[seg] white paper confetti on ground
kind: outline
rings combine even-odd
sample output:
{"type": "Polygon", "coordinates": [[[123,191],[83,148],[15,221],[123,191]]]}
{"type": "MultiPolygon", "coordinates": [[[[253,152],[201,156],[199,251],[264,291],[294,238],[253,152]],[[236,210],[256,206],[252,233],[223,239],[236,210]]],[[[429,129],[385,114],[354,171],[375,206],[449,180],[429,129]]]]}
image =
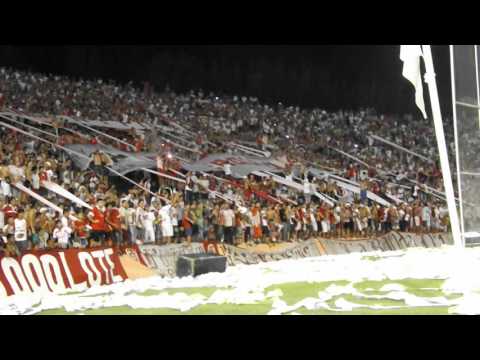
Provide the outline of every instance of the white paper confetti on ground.
{"type": "Polygon", "coordinates": [[[449,311],[453,313],[480,314],[480,308],[480,279],[477,275],[480,269],[480,247],[458,250],[450,246],[434,249],[409,249],[404,251],[365,253],[319,257],[231,267],[224,273],[210,273],[198,277],[172,278],[153,277],[89,289],[80,294],[14,296],[0,299],[0,314],[33,314],[44,310],[63,308],[69,312],[117,306],[129,306],[136,309],[165,308],[187,311],[203,304],[252,304],[268,300],[273,302],[271,314],[283,314],[295,311],[303,307],[308,310],[321,309],[345,311],[359,307],[380,308],[393,308],[355,304],[341,297],[334,302],[338,309],[331,309],[326,302],[336,297],[347,294],[366,299],[402,300],[409,306],[456,306],[449,311]],[[283,293],[278,289],[265,293],[265,289],[270,286],[294,282],[307,282],[314,283],[339,280],[349,281],[347,286],[331,285],[318,293],[318,297],[309,297],[290,306],[282,300],[283,293]],[[455,293],[465,294],[461,299],[449,300],[442,296],[432,298],[416,296],[407,292],[404,286],[394,282],[403,279],[445,279],[441,289],[445,295],[455,293]],[[357,290],[352,284],[367,280],[388,280],[392,282],[378,290],[388,293],[381,295],[367,295],[357,290]],[[162,291],[184,288],[206,288],[219,288],[208,297],[200,294],[187,294],[183,293],[169,294],[162,291]],[[161,294],[149,296],[138,295],[148,290],[158,290],[161,294]],[[377,259],[373,262],[367,258],[373,256],[377,259]]]}

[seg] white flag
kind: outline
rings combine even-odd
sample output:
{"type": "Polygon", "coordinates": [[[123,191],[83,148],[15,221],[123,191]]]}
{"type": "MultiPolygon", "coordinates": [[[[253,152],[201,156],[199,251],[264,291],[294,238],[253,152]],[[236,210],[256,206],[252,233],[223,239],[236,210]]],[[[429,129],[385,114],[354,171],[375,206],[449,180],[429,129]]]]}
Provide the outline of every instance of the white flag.
{"type": "Polygon", "coordinates": [[[423,94],[423,89],[420,65],[420,57],[423,56],[421,45],[401,45],[400,54],[400,59],[404,64],[403,68],[402,75],[414,85],[415,89],[415,103],[422,113],[425,119],[427,118],[424,101],[423,94]]]}

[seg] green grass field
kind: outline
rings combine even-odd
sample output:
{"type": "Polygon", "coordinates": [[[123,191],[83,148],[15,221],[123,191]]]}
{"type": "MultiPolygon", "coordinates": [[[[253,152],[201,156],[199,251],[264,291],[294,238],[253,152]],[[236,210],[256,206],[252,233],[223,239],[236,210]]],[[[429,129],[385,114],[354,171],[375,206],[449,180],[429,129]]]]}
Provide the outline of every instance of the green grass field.
{"type": "MultiPolygon", "coordinates": [[[[394,284],[403,286],[406,293],[422,298],[444,297],[450,300],[458,299],[462,294],[445,294],[441,288],[444,281],[436,279],[406,279],[395,281],[364,281],[351,284],[363,296],[356,296],[352,294],[341,294],[333,296],[326,302],[332,310],[322,309],[307,310],[304,306],[284,314],[289,315],[293,314],[312,315],[405,315],[409,314],[422,315],[448,315],[449,306],[409,306],[402,300],[391,299],[384,296],[389,292],[379,290],[385,285],[394,284]],[[349,311],[337,310],[336,303],[340,298],[356,305],[363,306],[349,311]],[[390,309],[372,309],[371,306],[394,307],[390,309]],[[382,298],[372,298],[376,296],[382,298]]],[[[267,299],[253,304],[236,304],[228,303],[218,304],[208,303],[199,305],[187,311],[183,312],[173,309],[163,308],[134,309],[127,306],[107,307],[82,311],[68,312],[63,309],[56,309],[39,312],[40,315],[145,315],[266,315],[272,308],[274,299],[267,299]]],[[[349,281],[333,281],[327,282],[309,283],[305,282],[287,283],[270,286],[263,290],[265,294],[272,291],[280,290],[282,294],[279,298],[288,305],[293,305],[306,298],[311,297],[315,298],[329,287],[333,285],[340,286],[349,286],[349,281]]],[[[150,290],[135,294],[143,296],[153,296],[161,294],[173,295],[180,293],[188,295],[201,295],[208,299],[218,290],[230,290],[227,288],[176,288],[178,289],[150,290]]]]}

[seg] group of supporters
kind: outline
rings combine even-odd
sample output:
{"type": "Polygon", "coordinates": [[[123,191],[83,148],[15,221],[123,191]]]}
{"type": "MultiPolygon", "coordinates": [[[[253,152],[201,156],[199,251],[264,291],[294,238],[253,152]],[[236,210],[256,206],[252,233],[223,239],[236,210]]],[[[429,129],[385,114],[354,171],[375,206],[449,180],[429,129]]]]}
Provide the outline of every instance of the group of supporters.
{"type": "MultiPolygon", "coordinates": [[[[443,184],[438,164],[397,150],[374,139],[372,133],[427,157],[436,159],[436,146],[430,123],[408,117],[379,116],[372,110],[328,112],[320,109],[307,110],[291,107],[263,105],[255,98],[207,95],[201,91],[178,95],[168,89],[159,94],[149,86],[142,90],[130,84],[122,86],[109,81],[85,81],[0,68],[0,109],[54,118],[64,114],[72,118],[102,121],[117,120],[133,126],[130,131],[106,137],[69,124],[57,124],[59,129],[69,127],[69,132],[61,131],[56,143],[102,143],[128,150],[168,153],[175,158],[198,159],[199,154],[226,151],[228,141],[241,139],[257,148],[271,151],[273,156],[285,156],[288,165],[283,174],[290,179],[297,178],[304,186],[303,192],[277,184],[272,178],[261,178],[252,175],[245,179],[232,179],[230,168],[215,174],[192,174],[182,170],[178,163],[169,167],[181,172],[188,185],[143,174],[142,188],[120,184],[107,168],[114,161],[105,153],[93,153],[88,170],[79,170],[63,150],[1,126],[0,165],[0,224],[2,252],[9,257],[33,249],[97,246],[107,244],[155,243],[160,244],[199,241],[223,241],[231,244],[240,243],[299,241],[315,236],[335,237],[372,236],[392,230],[422,232],[445,231],[449,227],[445,201],[432,191],[443,192],[443,184]],[[134,123],[167,124],[171,122],[181,124],[197,135],[192,151],[170,144],[167,152],[153,136],[136,134],[134,123]],[[361,194],[353,194],[331,179],[315,178],[306,170],[307,164],[320,166],[345,179],[360,184],[361,194]],[[46,182],[57,183],[89,206],[72,202],[46,188],[46,182]],[[40,195],[55,205],[49,206],[27,194],[22,186],[40,195]],[[367,196],[367,191],[396,205],[381,205],[367,196]],[[316,191],[328,195],[331,201],[324,201],[314,195],[316,191]],[[215,192],[225,194],[224,198],[213,196],[215,192]]],[[[38,135],[31,122],[29,132],[38,135]]],[[[446,129],[450,144],[451,133],[446,129]]]]}
{"type": "Polygon", "coordinates": [[[5,132],[1,135],[6,141],[0,148],[1,165],[0,170],[0,233],[3,240],[2,248],[5,256],[15,256],[26,250],[130,244],[161,244],[201,242],[224,242],[230,244],[292,242],[305,240],[317,236],[346,238],[372,236],[393,230],[402,231],[425,232],[446,231],[448,226],[448,213],[441,203],[427,203],[418,198],[410,204],[405,202],[398,207],[384,207],[365,197],[363,190],[359,196],[345,192],[331,181],[305,180],[312,189],[318,187],[335,200],[335,204],[329,204],[305,192],[296,192],[277,186],[272,178],[263,179],[252,176],[240,182],[207,174],[186,173],[185,185],[172,181],[165,182],[163,178],[146,178],[141,183],[148,192],[133,186],[121,194],[111,182],[112,176],[99,176],[101,165],[95,164],[96,153],[92,155],[91,169],[83,171],[74,168],[71,161],[60,152],[55,152],[47,145],[40,144],[32,149],[22,149],[27,139],[22,135],[5,132]],[[86,208],[73,203],[41,186],[46,182],[56,182],[90,206],[86,208]],[[57,205],[61,211],[56,211],[19,190],[17,184],[22,184],[57,205]],[[210,196],[216,189],[226,195],[227,201],[210,196]],[[271,199],[287,199],[279,204],[271,199]],[[286,196],[281,195],[286,189],[286,196]]]}
{"type": "Polygon", "coordinates": [[[372,236],[392,231],[434,232],[447,231],[448,219],[445,209],[439,209],[436,205],[417,202],[412,205],[385,208],[376,204],[349,203],[333,206],[322,203],[312,203],[300,206],[273,204],[269,205],[259,201],[249,206],[234,206],[227,203],[210,200],[185,203],[182,198],[183,193],[174,193],[173,201],[168,206],[153,198],[148,202],[143,195],[120,199],[120,207],[116,201],[100,200],[93,204],[92,210],[68,210],[61,214],[56,214],[38,204],[28,202],[21,206],[13,197],[1,202],[0,218],[4,224],[1,231],[5,255],[13,255],[29,249],[43,249],[131,244],[162,244],[218,241],[236,245],[242,243],[255,243],[296,242],[319,236],[350,238],[354,236],[372,236]]]}

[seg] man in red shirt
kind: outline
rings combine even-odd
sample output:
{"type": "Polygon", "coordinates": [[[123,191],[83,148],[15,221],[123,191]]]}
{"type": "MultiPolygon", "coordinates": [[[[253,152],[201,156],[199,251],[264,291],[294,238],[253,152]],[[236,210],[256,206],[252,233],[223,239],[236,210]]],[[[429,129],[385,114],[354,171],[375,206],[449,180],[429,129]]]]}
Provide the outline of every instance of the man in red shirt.
{"type": "Polygon", "coordinates": [[[106,221],[108,229],[108,233],[111,239],[116,246],[121,245],[122,240],[121,227],[121,223],[119,214],[119,210],[111,203],[107,204],[106,217],[106,221]]]}
{"type": "Polygon", "coordinates": [[[349,164],[349,166],[347,170],[347,178],[351,180],[355,180],[356,176],[356,171],[353,165],[354,164],[349,164]]]}
{"type": "Polygon", "coordinates": [[[91,212],[88,215],[91,225],[92,229],[90,239],[98,243],[102,246],[105,242],[106,232],[107,229],[105,219],[105,212],[106,210],[104,201],[99,201],[93,208],[91,212]]]}
{"type": "Polygon", "coordinates": [[[137,152],[141,152],[143,150],[144,146],[144,140],[142,138],[138,138],[135,142],[135,151],[137,152]]]}
{"type": "Polygon", "coordinates": [[[121,141],[123,141],[122,143],[118,143],[118,146],[120,150],[127,152],[128,150],[128,148],[126,144],[124,143],[127,141],[125,138],[121,141]]]}
{"type": "Polygon", "coordinates": [[[87,244],[88,232],[88,224],[89,224],[83,212],[81,212],[78,217],[79,219],[74,222],[74,227],[76,239],[80,242],[81,247],[86,247],[88,243],[87,244]]]}
{"type": "Polygon", "coordinates": [[[5,219],[5,223],[7,223],[8,219],[11,218],[16,218],[17,213],[14,204],[13,205],[14,200],[6,200],[6,204],[3,208],[2,210],[4,213],[5,219]]]}
{"type": "Polygon", "coordinates": [[[39,176],[40,182],[47,181],[48,181],[48,175],[46,169],[43,167],[42,167],[39,173],[39,176]]]}

